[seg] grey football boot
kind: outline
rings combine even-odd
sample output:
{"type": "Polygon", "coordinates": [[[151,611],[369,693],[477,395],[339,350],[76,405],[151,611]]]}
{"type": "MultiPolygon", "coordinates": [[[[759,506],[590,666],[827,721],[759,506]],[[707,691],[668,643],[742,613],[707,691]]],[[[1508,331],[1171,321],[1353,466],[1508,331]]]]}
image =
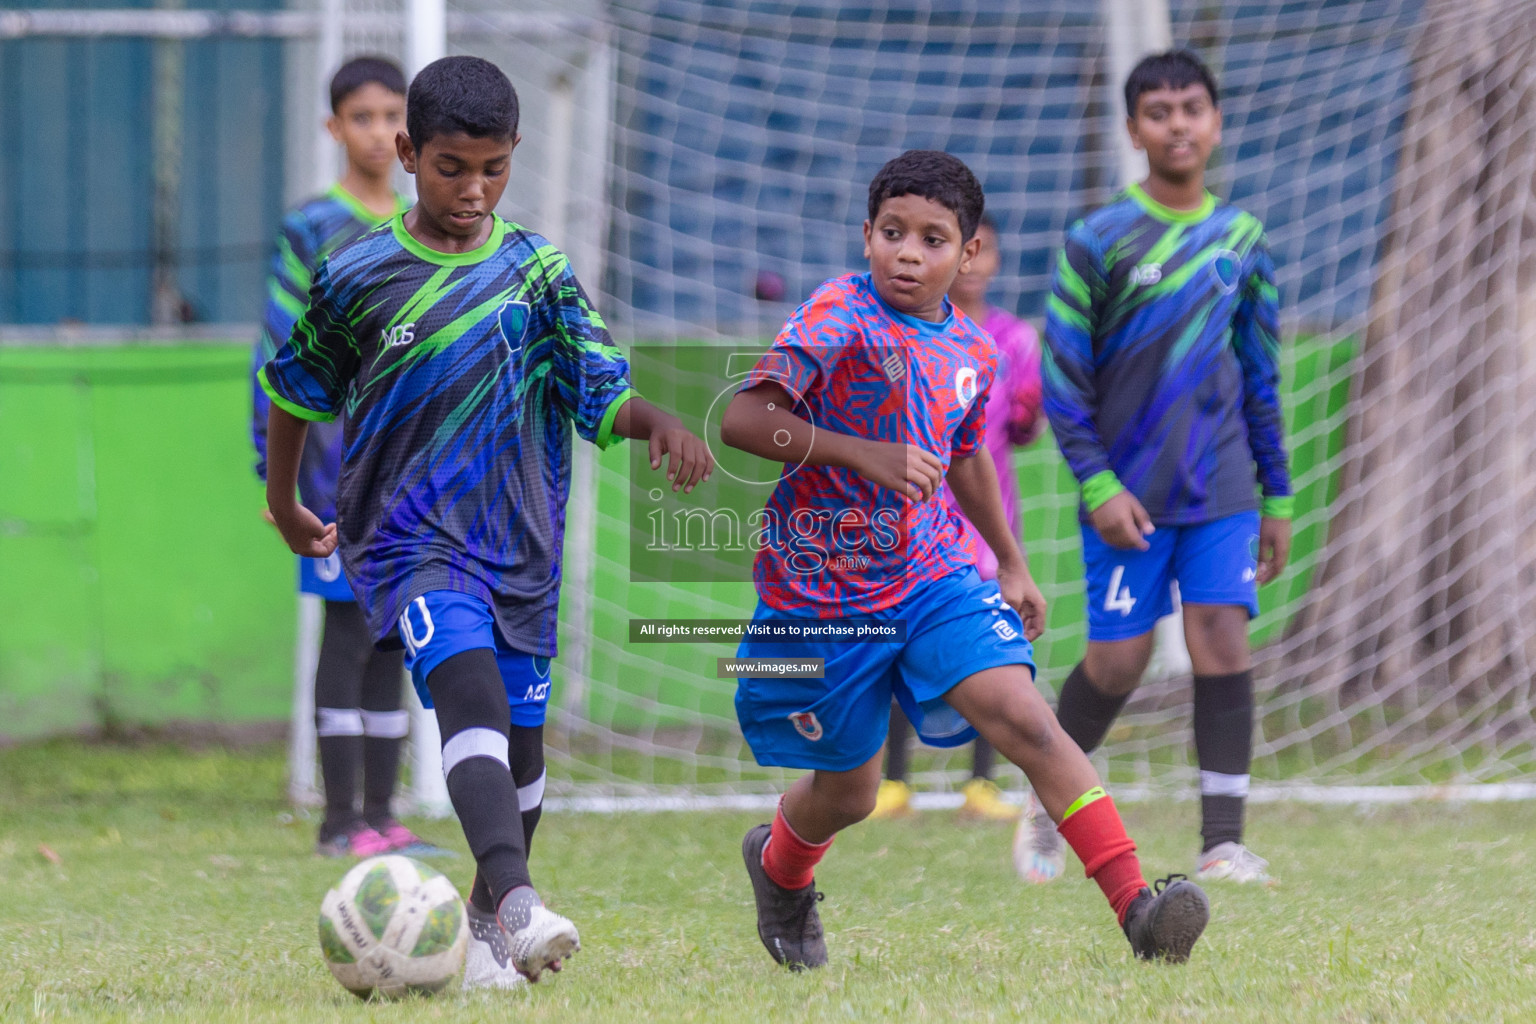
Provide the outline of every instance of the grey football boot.
{"type": "Polygon", "coordinates": [[[1143,959],[1160,959],[1170,963],[1184,963],[1209,921],[1209,902],[1203,891],[1183,875],[1176,874],[1154,882],[1154,889],[1143,888],[1131,905],[1124,924],[1124,930],[1136,956],[1143,959]]]}
{"type": "Polygon", "coordinates": [[[743,840],[743,856],[755,896],[758,934],[764,946],[776,961],[794,970],[826,966],[827,952],[817,906],[822,896],[813,883],[802,890],[787,890],[770,879],[762,864],[762,853],[771,833],[771,825],[763,824],[750,829],[743,840]]]}

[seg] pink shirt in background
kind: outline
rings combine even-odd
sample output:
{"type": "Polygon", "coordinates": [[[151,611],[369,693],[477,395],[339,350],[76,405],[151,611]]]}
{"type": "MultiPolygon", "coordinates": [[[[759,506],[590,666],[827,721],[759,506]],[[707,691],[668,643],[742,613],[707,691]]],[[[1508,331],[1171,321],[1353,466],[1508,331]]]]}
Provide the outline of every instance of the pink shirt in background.
{"type": "MultiPolygon", "coordinates": [[[[1017,484],[1011,461],[1012,448],[1032,443],[1044,429],[1045,419],[1042,413],[1041,357],[1038,334],[1028,323],[996,307],[990,307],[982,326],[994,339],[998,353],[997,373],[989,393],[984,443],[997,468],[1003,507],[1011,533],[1017,538],[1019,530],[1017,484]]],[[[961,513],[960,522],[975,542],[977,554],[976,568],[983,579],[996,578],[997,557],[961,513]]],[[[947,484],[943,489],[944,498],[959,511],[953,495],[947,484]]]]}

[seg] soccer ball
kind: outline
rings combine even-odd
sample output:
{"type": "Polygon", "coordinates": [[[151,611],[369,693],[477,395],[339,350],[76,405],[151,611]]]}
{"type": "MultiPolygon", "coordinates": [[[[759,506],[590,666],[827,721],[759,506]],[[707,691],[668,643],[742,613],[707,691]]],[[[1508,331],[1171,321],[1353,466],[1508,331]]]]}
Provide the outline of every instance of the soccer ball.
{"type": "Polygon", "coordinates": [[[391,855],[369,858],[355,865],[323,899],[319,920],[320,947],[327,966],[343,986],[362,999],[376,993],[395,998],[409,992],[435,992],[448,984],[463,967],[469,932],[465,908],[454,885],[440,873],[407,856],[391,855]]]}

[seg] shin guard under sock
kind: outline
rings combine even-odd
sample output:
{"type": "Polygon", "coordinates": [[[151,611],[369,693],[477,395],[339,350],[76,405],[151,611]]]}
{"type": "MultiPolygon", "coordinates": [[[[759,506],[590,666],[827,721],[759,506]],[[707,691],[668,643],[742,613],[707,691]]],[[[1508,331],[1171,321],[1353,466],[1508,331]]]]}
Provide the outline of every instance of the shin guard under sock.
{"type": "Polygon", "coordinates": [[[326,809],[321,832],[322,841],[348,831],[358,823],[357,778],[363,755],[365,727],[360,709],[360,694],[364,664],[372,648],[364,617],[355,602],[325,601],[323,630],[314,683],[315,720],[326,809]]]}
{"type": "Polygon", "coordinates": [[[1104,694],[1093,686],[1087,675],[1083,662],[1076,665],[1063,683],[1057,705],[1056,716],[1063,729],[1085,753],[1090,753],[1099,746],[1111,725],[1127,701],[1129,694],[1115,696],[1104,694]]]}
{"type": "Polygon", "coordinates": [[[373,650],[362,675],[361,702],[364,737],[362,755],[363,817],[373,826],[382,827],[392,820],[391,802],[398,780],[401,746],[409,731],[409,712],[402,710],[403,682],[403,651],[384,652],[373,650]]]}
{"type": "Polygon", "coordinates": [[[1085,874],[1098,884],[1122,925],[1129,907],[1141,889],[1148,887],[1135,854],[1135,844],[1128,835],[1112,800],[1104,790],[1096,787],[1075,801],[1059,824],[1058,831],[1085,865],[1085,874]]]}
{"type": "Polygon", "coordinates": [[[543,733],[543,724],[529,727],[513,725],[510,730],[509,745],[510,768],[518,789],[518,796],[526,851],[531,856],[532,839],[542,814],[542,802],[546,779],[543,733]]]}
{"type": "Polygon", "coordinates": [[[433,670],[427,681],[443,738],[442,757],[449,795],[475,860],[478,874],[489,890],[493,907],[509,892],[520,886],[531,886],[517,788],[510,771],[508,749],[509,712],[505,689],[492,650],[479,647],[453,655],[433,670]]]}
{"type": "Polygon", "coordinates": [[[772,824],[770,837],[763,850],[762,861],[765,872],[771,880],[784,889],[801,890],[813,883],[814,869],[832,844],[832,838],[820,844],[811,844],[800,838],[786,820],[781,801],[772,824]]]}
{"type": "Polygon", "coordinates": [[[1253,686],[1251,670],[1227,675],[1194,677],[1193,731],[1200,771],[1201,787],[1203,852],[1224,842],[1242,843],[1244,808],[1249,789],[1253,722],[1253,686]]]}

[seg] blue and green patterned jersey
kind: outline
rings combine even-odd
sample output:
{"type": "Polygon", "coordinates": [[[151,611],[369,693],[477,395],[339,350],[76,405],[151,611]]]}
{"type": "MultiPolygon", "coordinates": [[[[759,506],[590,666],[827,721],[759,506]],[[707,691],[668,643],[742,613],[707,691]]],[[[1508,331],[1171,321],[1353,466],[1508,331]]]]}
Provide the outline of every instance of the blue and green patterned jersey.
{"type": "Polygon", "coordinates": [[[321,267],[291,339],[260,372],[261,385],[280,407],[301,418],[326,421],[344,412],[343,455],[336,514],[341,559],[377,642],[394,636],[396,621],[411,600],[430,591],[447,590],[477,596],[493,610],[503,639],[512,647],[535,655],[555,655],[561,548],[570,477],[571,431],[605,448],[620,406],[632,395],[626,360],[593,310],[563,254],[537,234],[495,218],[490,238],[473,252],[441,254],[411,237],[398,217],[333,254],[321,267]]]}
{"type": "MultiPolygon", "coordinates": [[[[286,343],[299,316],[305,311],[315,271],[329,254],[362,236],[389,218],[379,217],[337,183],[322,194],[299,205],[283,217],[268,279],[262,332],[253,349],[251,438],[257,455],[256,472],[265,481],[266,471],[268,396],[256,382],[256,373],[286,343]]],[[[308,434],[298,482],[302,503],[327,522],[334,518],[336,485],[339,472],[342,422],[338,421],[312,429],[308,434]]],[[[397,213],[409,209],[410,200],[397,196],[397,213]]]]}
{"type": "Polygon", "coordinates": [[[1157,524],[1201,523],[1260,506],[1266,515],[1290,516],[1291,493],[1278,389],[1278,310],[1273,266],[1258,219],[1208,194],[1201,208],[1183,212],[1160,205],[1134,184],[1115,201],[1073,225],[1058,261],[1047,321],[1043,366],[1044,404],[1061,450],[1083,490],[1084,515],[1123,489],[1131,490],[1157,524]]]}

